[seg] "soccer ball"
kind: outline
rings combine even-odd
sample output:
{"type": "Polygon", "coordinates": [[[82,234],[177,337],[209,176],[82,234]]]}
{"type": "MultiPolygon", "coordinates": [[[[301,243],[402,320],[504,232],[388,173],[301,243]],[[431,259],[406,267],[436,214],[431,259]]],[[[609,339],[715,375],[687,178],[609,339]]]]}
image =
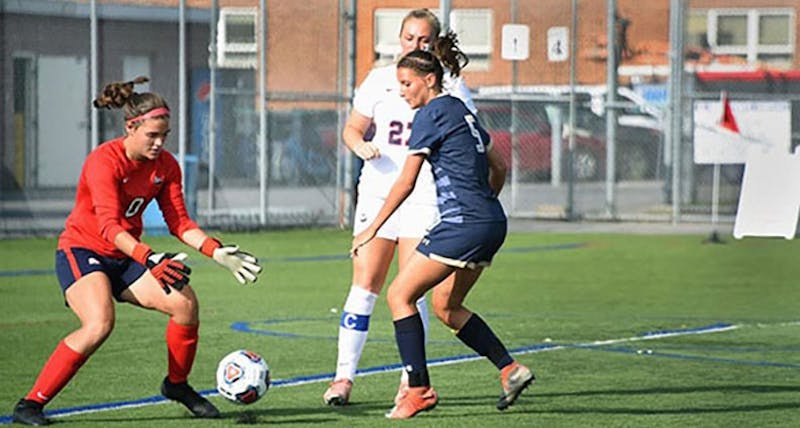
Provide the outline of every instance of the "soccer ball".
{"type": "Polygon", "coordinates": [[[270,385],[270,374],[268,365],[261,356],[254,352],[246,350],[237,350],[225,356],[219,363],[216,376],[218,393],[227,399],[239,404],[251,404],[260,399],[267,391],[270,385]]]}

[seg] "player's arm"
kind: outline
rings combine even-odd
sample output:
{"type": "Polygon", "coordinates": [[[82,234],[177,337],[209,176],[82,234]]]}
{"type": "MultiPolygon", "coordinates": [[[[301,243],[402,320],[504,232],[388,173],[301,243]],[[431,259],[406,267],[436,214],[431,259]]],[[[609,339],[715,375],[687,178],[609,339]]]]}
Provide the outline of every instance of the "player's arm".
{"type": "Polygon", "coordinates": [[[498,197],[506,181],[507,167],[501,155],[490,145],[487,149],[487,156],[489,168],[489,173],[488,182],[494,193],[498,197]]]}
{"type": "Polygon", "coordinates": [[[372,142],[368,142],[364,140],[366,134],[372,123],[372,119],[360,113],[356,109],[352,109],[344,128],[342,136],[345,144],[353,153],[363,160],[368,160],[380,156],[379,150],[372,142]]]}
{"type": "Polygon", "coordinates": [[[160,207],[170,231],[183,242],[189,246],[196,249],[222,266],[230,270],[239,283],[243,284],[250,282],[255,282],[262,269],[253,255],[245,251],[241,251],[237,245],[224,245],[218,240],[207,235],[189,216],[185,206],[183,191],[181,183],[182,179],[180,169],[176,161],[170,156],[165,163],[165,183],[157,198],[160,207]]]}
{"type": "Polygon", "coordinates": [[[414,189],[419,172],[425,159],[425,154],[421,152],[411,154],[406,158],[402,171],[390,190],[382,207],[371,224],[362,232],[357,235],[353,240],[351,254],[356,255],[358,248],[364,245],[372,239],[380,228],[410,194],[414,189]]]}

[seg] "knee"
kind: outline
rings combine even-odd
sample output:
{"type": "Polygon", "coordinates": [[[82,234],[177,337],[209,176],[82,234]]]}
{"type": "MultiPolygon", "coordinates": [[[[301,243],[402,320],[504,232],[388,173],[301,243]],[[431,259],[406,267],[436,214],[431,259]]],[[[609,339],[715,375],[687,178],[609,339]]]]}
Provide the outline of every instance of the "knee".
{"type": "Polygon", "coordinates": [[[387,302],[390,309],[393,313],[396,309],[409,306],[415,304],[409,297],[406,293],[401,292],[399,288],[390,286],[387,292],[387,302]]]}
{"type": "Polygon", "coordinates": [[[169,310],[171,316],[181,320],[187,321],[191,323],[198,320],[199,306],[198,302],[194,294],[188,295],[180,294],[181,297],[172,301],[169,310]]]}
{"type": "Polygon", "coordinates": [[[115,323],[114,317],[105,317],[96,320],[92,320],[84,324],[82,329],[84,332],[86,339],[93,345],[98,345],[103,343],[110,335],[113,330],[115,323]]]}

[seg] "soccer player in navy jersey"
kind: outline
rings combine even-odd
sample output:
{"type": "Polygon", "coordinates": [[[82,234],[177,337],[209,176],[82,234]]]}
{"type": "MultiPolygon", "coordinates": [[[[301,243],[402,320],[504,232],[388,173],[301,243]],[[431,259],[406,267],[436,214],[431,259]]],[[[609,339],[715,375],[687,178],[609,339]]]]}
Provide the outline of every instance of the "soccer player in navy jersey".
{"type": "MultiPolygon", "coordinates": [[[[352,259],[352,281],[342,309],[338,338],[338,351],[334,378],[322,396],[327,405],[340,406],[348,404],[359,361],[366,344],[371,316],[388,274],[395,252],[400,269],[438,216],[434,182],[427,164],[418,175],[415,189],[398,209],[377,232],[376,238],[360,250],[360,257],[352,259]]],[[[407,155],[407,145],[415,112],[401,96],[396,71],[396,62],[372,69],[356,91],[352,109],[343,132],[343,141],[353,153],[363,160],[359,178],[353,233],[354,237],[371,223],[384,201],[389,189],[399,175],[407,155]],[[368,138],[370,128],[375,133],[368,138]]],[[[399,33],[400,57],[414,50],[426,48],[441,31],[441,25],[435,14],[427,9],[414,9],[406,14],[401,23],[399,33]]],[[[444,91],[462,100],[474,111],[470,93],[460,76],[447,74],[442,84],[444,91]]],[[[426,299],[424,295],[416,302],[423,324],[427,328],[428,319],[426,299]]],[[[401,398],[407,389],[407,376],[403,371],[396,398],[401,398]]]]}
{"type": "Polygon", "coordinates": [[[105,86],[101,96],[94,101],[95,108],[122,108],[125,116],[125,135],[102,144],[89,154],[84,163],[77,187],[75,205],[59,238],[56,254],[56,271],[66,303],[79,319],[81,326],[61,340],[43,367],[32,389],[15,406],[13,416],[15,422],[32,425],[44,425],[49,422],[42,408],[56,396],[112,332],[115,316],[114,299],[169,315],[166,327],[167,374],[161,385],[162,396],[183,403],[196,417],[213,418],[220,416],[217,408],[193,389],[187,382],[197,350],[199,321],[197,296],[189,284],[190,268],[183,263],[187,254],[157,253],[140,240],[142,232],[142,213],[152,199],[156,199],[171,233],[184,243],[229,269],[240,283],[254,282],[261,269],[254,257],[235,246],[222,244],[208,235],[188,216],[183,197],[180,168],[173,155],[165,149],[169,126],[170,112],[166,102],[160,95],[151,92],[137,93],[133,85],[149,81],[145,76],[129,82],[114,82],[105,86]]]}
{"type": "Polygon", "coordinates": [[[396,66],[401,94],[413,109],[419,108],[413,120],[408,155],[402,170],[373,222],[353,240],[351,253],[358,258],[358,249],[375,237],[378,229],[414,189],[417,176],[425,160],[430,163],[436,185],[440,220],[425,236],[390,285],[387,298],[394,322],[395,335],[404,369],[408,374],[409,390],[385,416],[394,419],[406,419],[436,406],[439,397],[430,384],[426,361],[423,326],[415,304],[418,298],[432,288],[432,310],[442,322],[457,333],[457,337],[468,346],[491,361],[499,369],[503,392],[496,407],[505,410],[534,379],[533,373],[511,357],[506,348],[482,319],[463,305],[464,299],[505,239],[508,221],[497,197],[505,182],[506,168],[498,153],[492,152],[488,135],[462,101],[441,92],[445,67],[457,75],[468,60],[458,47],[455,34],[451,32],[433,42],[432,51],[416,50],[403,57],[396,66]],[[453,275],[454,280],[442,282],[453,275]]]}

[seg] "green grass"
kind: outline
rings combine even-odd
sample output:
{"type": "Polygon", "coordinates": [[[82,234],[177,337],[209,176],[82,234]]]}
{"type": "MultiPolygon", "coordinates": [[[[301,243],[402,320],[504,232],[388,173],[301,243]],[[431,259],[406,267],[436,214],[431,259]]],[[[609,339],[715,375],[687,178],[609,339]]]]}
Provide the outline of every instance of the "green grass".
{"type": "MultiPolygon", "coordinates": [[[[644,236],[640,235],[520,233],[510,235],[503,249],[468,298],[467,305],[485,318],[510,349],[545,343],[571,345],[633,337],[649,331],[700,327],[722,322],[739,326],[733,331],[561,349],[520,355],[516,358],[535,369],[537,381],[515,406],[502,413],[493,408],[500,388],[495,368],[483,360],[431,367],[431,378],[442,400],[435,410],[414,418],[414,426],[456,427],[475,426],[729,427],[795,426],[800,405],[800,354],[798,313],[800,266],[796,241],[751,239],[719,245],[702,244],[703,236],[644,236]],[[581,244],[575,248],[559,248],[566,244],[581,244]]],[[[190,382],[201,390],[213,389],[215,364],[225,354],[237,348],[250,348],[268,359],[274,379],[285,380],[333,372],[335,364],[338,315],[351,281],[350,261],[343,257],[317,261],[297,261],[301,257],[346,255],[350,240],[348,232],[332,230],[300,230],[243,235],[225,234],[222,241],[238,243],[264,260],[265,273],[255,287],[240,287],[229,274],[197,253],[191,253],[192,283],[201,301],[201,343],[190,382]],[[299,335],[293,338],[235,332],[230,325],[238,321],[250,322],[251,327],[299,335]],[[265,320],[283,320],[268,326],[265,320]]],[[[389,426],[382,414],[389,409],[399,376],[394,372],[357,378],[351,406],[336,410],[320,403],[326,382],[272,388],[262,400],[248,407],[236,406],[215,395],[211,399],[225,415],[220,421],[194,420],[178,404],[168,403],[55,418],[62,427],[148,426],[199,427],[232,426],[242,424],[294,426],[389,426]]],[[[78,325],[75,316],[65,307],[54,274],[0,277],[0,416],[8,416],[15,401],[27,392],[56,342],[78,325]]],[[[53,410],[154,397],[165,372],[164,315],[118,304],[116,331],[47,409],[53,410]]],[[[0,248],[0,270],[52,270],[55,240],[5,240],[0,248]]],[[[393,364],[398,361],[388,309],[382,299],[372,317],[370,339],[360,365],[364,368],[393,364]]],[[[471,353],[434,319],[427,357],[442,358],[471,353]]],[[[158,250],[178,250],[181,245],[169,237],[145,239],[158,250]]]]}

